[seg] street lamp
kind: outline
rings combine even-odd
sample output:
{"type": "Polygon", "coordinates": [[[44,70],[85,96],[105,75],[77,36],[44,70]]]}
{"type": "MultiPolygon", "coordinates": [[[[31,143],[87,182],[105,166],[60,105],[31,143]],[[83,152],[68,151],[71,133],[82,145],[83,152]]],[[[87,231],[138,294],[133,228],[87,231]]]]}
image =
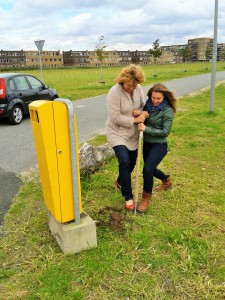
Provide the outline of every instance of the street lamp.
{"type": "Polygon", "coordinates": [[[218,19],[218,0],[215,0],[215,4],[214,23],[214,33],[213,44],[213,48],[212,67],[211,81],[210,100],[210,111],[208,112],[213,113],[214,111],[214,106],[215,90],[216,72],[217,53],[217,37],[218,19]]]}
{"type": "Polygon", "coordinates": [[[44,44],[45,40],[39,40],[35,41],[35,43],[37,47],[39,56],[40,68],[40,76],[42,81],[43,81],[42,68],[42,63],[41,54],[44,44]]]}

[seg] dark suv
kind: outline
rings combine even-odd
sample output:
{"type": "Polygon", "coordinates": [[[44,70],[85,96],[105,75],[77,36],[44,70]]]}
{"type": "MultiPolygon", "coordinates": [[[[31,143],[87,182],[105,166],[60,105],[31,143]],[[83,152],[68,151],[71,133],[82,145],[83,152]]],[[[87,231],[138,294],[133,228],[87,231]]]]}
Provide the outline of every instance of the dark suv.
{"type": "Polygon", "coordinates": [[[28,105],[32,102],[36,100],[53,100],[58,97],[58,93],[55,89],[51,89],[35,77],[31,75],[27,74],[15,73],[0,73],[0,119],[4,118],[8,118],[9,123],[15,125],[20,124],[22,120],[24,115],[29,113],[28,105]]]}

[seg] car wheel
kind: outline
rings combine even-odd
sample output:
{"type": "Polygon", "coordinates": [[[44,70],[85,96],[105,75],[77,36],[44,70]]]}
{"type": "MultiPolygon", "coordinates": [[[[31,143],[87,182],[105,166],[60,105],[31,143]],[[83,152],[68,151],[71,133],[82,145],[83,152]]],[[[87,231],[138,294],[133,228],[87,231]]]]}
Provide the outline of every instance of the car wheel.
{"type": "Polygon", "coordinates": [[[23,111],[21,107],[17,105],[15,105],[12,110],[8,120],[10,124],[15,125],[17,125],[21,123],[23,119],[23,111]]]}

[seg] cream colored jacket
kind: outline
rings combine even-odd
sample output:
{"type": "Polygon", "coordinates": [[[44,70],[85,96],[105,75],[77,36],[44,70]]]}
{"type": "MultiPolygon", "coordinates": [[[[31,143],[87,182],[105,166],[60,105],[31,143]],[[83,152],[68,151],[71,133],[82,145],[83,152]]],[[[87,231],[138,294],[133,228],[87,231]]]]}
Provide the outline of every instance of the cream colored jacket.
{"type": "Polygon", "coordinates": [[[143,90],[139,84],[133,92],[132,98],[123,88],[119,83],[111,88],[107,96],[108,119],[106,126],[106,134],[108,142],[112,148],[119,145],[124,145],[130,150],[136,150],[138,147],[138,133],[137,124],[134,124],[134,117],[132,111],[136,109],[142,110],[144,105],[144,97],[143,90]]]}

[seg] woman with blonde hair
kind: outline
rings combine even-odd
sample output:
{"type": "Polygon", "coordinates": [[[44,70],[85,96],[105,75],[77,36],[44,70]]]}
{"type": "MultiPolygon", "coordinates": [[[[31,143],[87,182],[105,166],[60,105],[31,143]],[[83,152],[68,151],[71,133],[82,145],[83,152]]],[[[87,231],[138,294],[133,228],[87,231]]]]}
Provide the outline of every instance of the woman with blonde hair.
{"type": "Polygon", "coordinates": [[[136,163],[139,133],[138,132],[138,123],[144,122],[149,113],[142,112],[144,104],[144,95],[140,83],[145,82],[145,76],[140,66],[132,64],[123,69],[119,75],[115,80],[118,83],[112,87],[107,96],[108,119],[106,126],[106,134],[108,142],[114,150],[116,156],[118,160],[119,168],[119,175],[115,182],[116,188],[120,189],[125,200],[125,209],[129,211],[134,210],[134,205],[131,181],[131,175],[136,163]]]}
{"type": "Polygon", "coordinates": [[[143,109],[149,113],[149,117],[144,121],[146,122],[138,124],[138,130],[143,131],[144,142],[143,143],[143,157],[144,161],[143,174],[143,192],[141,201],[137,208],[138,211],[142,212],[146,211],[151,199],[153,186],[153,178],[155,177],[163,182],[160,186],[156,188],[157,191],[169,189],[172,185],[171,177],[163,172],[157,167],[166,155],[168,151],[167,138],[170,132],[176,110],[176,99],[172,92],[167,87],[160,83],[157,83],[151,87],[147,94],[148,98],[143,109]]]}

